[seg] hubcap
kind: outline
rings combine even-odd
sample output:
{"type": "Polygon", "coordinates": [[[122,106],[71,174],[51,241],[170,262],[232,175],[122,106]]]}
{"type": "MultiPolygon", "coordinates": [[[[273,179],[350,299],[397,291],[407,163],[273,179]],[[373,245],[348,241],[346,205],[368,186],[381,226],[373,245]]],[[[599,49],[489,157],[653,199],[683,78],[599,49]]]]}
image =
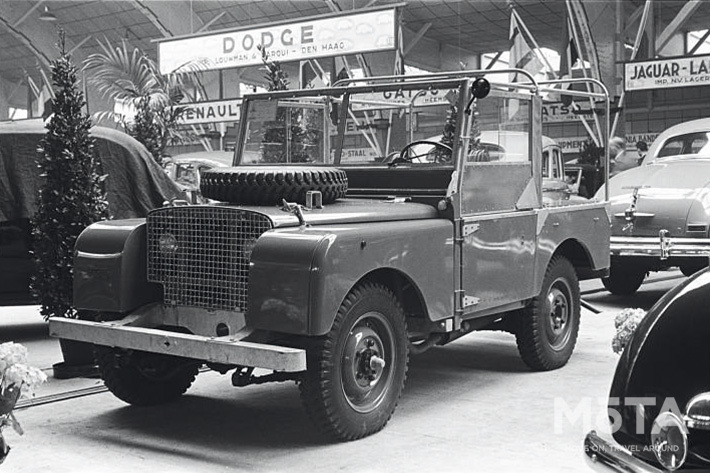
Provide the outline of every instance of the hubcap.
{"type": "Polygon", "coordinates": [[[378,407],[383,400],[392,380],[394,356],[394,349],[392,332],[388,322],[382,314],[375,312],[369,312],[360,317],[349,332],[345,343],[341,363],[341,383],[346,400],[354,410],[363,413],[370,412],[378,407]]]}
{"type": "Polygon", "coordinates": [[[572,308],[570,304],[570,292],[569,288],[564,280],[558,279],[552,285],[547,297],[547,317],[548,321],[547,328],[548,340],[552,349],[557,350],[563,349],[569,340],[571,332],[571,314],[572,308]]]}

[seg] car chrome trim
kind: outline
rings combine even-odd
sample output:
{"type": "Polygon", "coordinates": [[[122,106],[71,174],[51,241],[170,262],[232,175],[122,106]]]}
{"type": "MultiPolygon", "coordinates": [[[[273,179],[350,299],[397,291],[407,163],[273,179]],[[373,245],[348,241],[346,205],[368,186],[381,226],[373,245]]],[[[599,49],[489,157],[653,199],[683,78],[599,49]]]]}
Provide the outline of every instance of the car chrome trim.
{"type": "Polygon", "coordinates": [[[587,463],[593,470],[601,472],[614,471],[624,473],[663,473],[663,471],[635,457],[625,448],[616,443],[613,439],[607,439],[600,435],[595,431],[591,431],[586,436],[584,442],[584,450],[588,460],[587,463]]]}
{"type": "Polygon", "coordinates": [[[191,358],[216,363],[263,368],[278,371],[297,372],[306,370],[306,350],[268,344],[243,341],[236,334],[219,337],[211,337],[180,333],[163,330],[122,325],[122,321],[99,322],[53,317],[49,321],[50,336],[87,342],[99,345],[124,348],[191,358]]]}
{"type": "Polygon", "coordinates": [[[632,237],[612,236],[610,240],[610,246],[611,254],[615,256],[627,256],[672,257],[697,256],[710,255],[710,239],[706,238],[664,237],[665,238],[653,237],[632,237]]]}

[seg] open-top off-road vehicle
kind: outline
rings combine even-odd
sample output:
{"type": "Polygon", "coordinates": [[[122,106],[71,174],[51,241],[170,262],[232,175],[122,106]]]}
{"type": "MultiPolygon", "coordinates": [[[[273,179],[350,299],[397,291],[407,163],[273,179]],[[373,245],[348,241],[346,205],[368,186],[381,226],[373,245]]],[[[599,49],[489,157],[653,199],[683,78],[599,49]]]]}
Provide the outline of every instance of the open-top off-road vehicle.
{"type": "Polygon", "coordinates": [[[381,430],[394,412],[406,379],[409,356],[449,342],[474,330],[496,329],[514,332],[522,359],[535,371],[561,368],[573,353],[580,322],[579,279],[603,276],[609,264],[609,219],[604,202],[559,200],[551,205],[542,205],[541,89],[525,71],[483,71],[350,80],[326,89],[294,90],[245,96],[234,167],[205,171],[201,184],[202,195],[221,203],[198,206],[175,202],[150,212],[149,218],[95,223],[82,234],[76,245],[74,302],[83,320],[53,319],[49,327],[53,336],[95,343],[98,363],[106,386],[125,402],[143,405],[160,403],[182,396],[203,365],[224,373],[232,370],[235,386],[289,379],[297,381],[307,411],[324,432],[340,440],[356,439],[381,430]],[[489,82],[485,77],[507,77],[510,72],[526,78],[524,84],[489,82]],[[481,144],[480,135],[485,132],[487,147],[481,144]]]}

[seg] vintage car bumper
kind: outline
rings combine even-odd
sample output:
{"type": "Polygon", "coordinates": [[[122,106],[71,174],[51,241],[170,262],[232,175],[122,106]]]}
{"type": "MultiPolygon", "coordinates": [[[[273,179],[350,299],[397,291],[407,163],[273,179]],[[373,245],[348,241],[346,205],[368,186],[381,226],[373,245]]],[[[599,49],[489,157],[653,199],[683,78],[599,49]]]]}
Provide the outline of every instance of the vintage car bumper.
{"type": "Polygon", "coordinates": [[[616,256],[642,256],[659,258],[663,260],[672,257],[687,257],[710,256],[710,239],[706,238],[696,238],[672,237],[661,234],[657,237],[638,237],[612,236],[610,242],[611,255],[616,256]]]}
{"type": "Polygon", "coordinates": [[[595,431],[591,431],[587,435],[584,442],[584,450],[587,457],[587,464],[593,471],[604,472],[613,471],[627,473],[663,473],[663,471],[633,456],[628,450],[621,446],[612,439],[601,436],[595,431]]]}
{"type": "Polygon", "coordinates": [[[278,371],[297,372],[306,370],[306,350],[262,343],[243,341],[247,334],[216,337],[201,336],[126,325],[124,321],[98,322],[61,318],[50,318],[49,330],[51,336],[67,339],[87,342],[99,345],[139,350],[150,352],[191,358],[208,362],[268,369],[278,371]]]}

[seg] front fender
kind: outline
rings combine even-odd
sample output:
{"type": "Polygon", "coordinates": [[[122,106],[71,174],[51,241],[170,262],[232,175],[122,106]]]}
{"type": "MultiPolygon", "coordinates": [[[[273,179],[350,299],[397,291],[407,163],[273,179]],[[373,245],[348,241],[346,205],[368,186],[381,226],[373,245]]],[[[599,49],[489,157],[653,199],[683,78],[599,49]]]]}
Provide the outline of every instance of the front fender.
{"type": "Polygon", "coordinates": [[[324,335],[329,331],[339,307],[351,289],[362,279],[377,269],[389,268],[402,272],[420,291],[430,320],[438,320],[453,315],[454,286],[453,271],[453,224],[446,220],[432,219],[407,221],[276,229],[262,235],[252,253],[249,281],[249,298],[246,319],[249,326],[260,329],[314,336],[324,335]]]}
{"type": "Polygon", "coordinates": [[[86,228],[80,235],[75,246],[74,261],[73,303],[76,308],[82,310],[117,312],[124,313],[150,302],[161,300],[161,287],[147,281],[147,251],[145,219],[125,219],[127,220],[104,221],[95,223],[86,228]]]}
{"type": "Polygon", "coordinates": [[[710,379],[707,375],[710,370],[710,318],[707,313],[707,308],[710,304],[710,269],[698,273],[669,291],[652,307],[636,329],[617,366],[610,391],[610,409],[620,410],[622,423],[619,430],[614,436],[621,443],[626,435],[643,442],[650,431],[651,424],[663,403],[673,401],[682,410],[687,402],[693,395],[710,390],[710,379]],[[636,425],[637,410],[634,405],[625,405],[625,400],[642,397],[657,397],[656,408],[647,408],[644,432],[638,432],[636,425]]]}

